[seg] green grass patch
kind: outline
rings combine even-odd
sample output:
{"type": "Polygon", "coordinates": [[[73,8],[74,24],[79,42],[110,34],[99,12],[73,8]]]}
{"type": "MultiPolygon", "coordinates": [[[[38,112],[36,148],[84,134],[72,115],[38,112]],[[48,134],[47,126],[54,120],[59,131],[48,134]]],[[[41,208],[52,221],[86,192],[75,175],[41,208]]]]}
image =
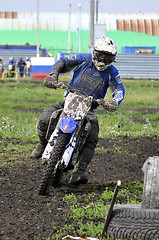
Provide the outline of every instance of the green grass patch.
{"type": "MultiPolygon", "coordinates": [[[[100,130],[99,137],[102,138],[112,137],[119,136],[128,136],[135,137],[147,135],[148,136],[155,134],[159,134],[159,128],[157,123],[159,119],[159,81],[143,80],[122,80],[126,91],[125,97],[123,101],[119,107],[118,111],[111,113],[107,112],[103,114],[99,114],[97,109],[97,114],[99,121],[100,126],[100,130]]],[[[106,95],[106,100],[111,98],[110,90],[107,97],[106,95]]]]}
{"type": "MultiPolygon", "coordinates": [[[[53,236],[51,239],[60,239],[69,232],[71,235],[78,236],[83,236],[81,237],[86,238],[89,236],[100,239],[103,228],[103,224],[104,222],[107,209],[114,194],[114,187],[106,187],[100,197],[93,193],[87,193],[87,197],[84,199],[78,199],[73,193],[64,195],[63,201],[69,206],[70,210],[69,216],[65,216],[73,221],[73,223],[67,224],[53,236]]],[[[131,184],[124,184],[119,190],[117,199],[117,203],[120,204],[120,202],[124,200],[126,204],[135,204],[141,203],[142,199],[142,192],[143,184],[139,183],[133,183],[131,184]]],[[[49,207],[51,208],[51,203],[49,203],[49,207]]],[[[87,188],[86,191],[87,192],[87,188]]]]}
{"type": "MultiPolygon", "coordinates": [[[[63,95],[65,90],[61,89],[54,90],[46,88],[41,80],[35,82],[28,79],[19,81],[15,80],[10,81],[6,79],[0,87],[0,98],[1,102],[0,109],[0,137],[6,138],[7,137],[17,137],[23,140],[31,140],[36,141],[38,140],[36,131],[36,127],[38,123],[38,119],[42,111],[54,103],[63,99],[63,95]]],[[[125,98],[116,112],[112,113],[104,111],[101,107],[96,110],[100,128],[99,137],[103,138],[121,136],[129,136],[134,137],[147,135],[148,136],[154,134],[159,135],[159,127],[157,123],[159,119],[159,81],[141,80],[123,80],[126,92],[125,98]],[[98,113],[102,109],[102,114],[98,113]]],[[[62,74],[59,79],[68,83],[71,78],[71,74],[62,74]]],[[[111,94],[109,90],[105,100],[111,99],[111,94]]]]}
{"type": "Polygon", "coordinates": [[[30,154],[29,154],[33,148],[33,144],[30,143],[24,144],[24,142],[21,142],[15,139],[15,140],[9,143],[8,140],[2,139],[0,139],[0,155],[1,153],[0,163],[1,167],[5,167],[3,166],[10,167],[15,166],[22,165],[26,162],[24,161],[27,160],[30,158],[30,154]],[[19,158],[22,154],[23,158],[19,158]]]}

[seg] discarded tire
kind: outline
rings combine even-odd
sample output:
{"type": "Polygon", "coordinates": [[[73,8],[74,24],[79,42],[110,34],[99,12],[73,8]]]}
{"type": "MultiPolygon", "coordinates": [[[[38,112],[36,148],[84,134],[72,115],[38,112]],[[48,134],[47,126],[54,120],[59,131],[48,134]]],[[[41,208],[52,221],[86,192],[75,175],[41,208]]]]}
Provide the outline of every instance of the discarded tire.
{"type": "Polygon", "coordinates": [[[159,209],[142,209],[140,204],[129,204],[127,205],[115,205],[114,208],[110,222],[107,229],[107,234],[110,238],[115,239],[126,239],[137,240],[141,239],[142,240],[155,240],[159,239],[159,209]]]}

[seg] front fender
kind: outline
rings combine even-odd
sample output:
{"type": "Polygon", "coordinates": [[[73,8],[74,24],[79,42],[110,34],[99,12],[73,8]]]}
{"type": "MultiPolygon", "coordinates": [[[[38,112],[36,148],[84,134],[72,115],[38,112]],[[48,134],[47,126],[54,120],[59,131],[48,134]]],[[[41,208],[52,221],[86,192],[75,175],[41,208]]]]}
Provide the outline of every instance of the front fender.
{"type": "Polygon", "coordinates": [[[71,133],[77,128],[78,124],[74,119],[75,118],[69,117],[63,117],[61,121],[60,122],[59,127],[62,132],[67,133],[71,133]]]}

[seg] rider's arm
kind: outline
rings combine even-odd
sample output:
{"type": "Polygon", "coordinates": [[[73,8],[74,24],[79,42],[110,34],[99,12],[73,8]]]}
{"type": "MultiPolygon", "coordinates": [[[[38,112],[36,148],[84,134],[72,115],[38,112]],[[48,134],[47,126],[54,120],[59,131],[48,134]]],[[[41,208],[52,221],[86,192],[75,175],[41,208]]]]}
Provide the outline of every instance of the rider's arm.
{"type": "Polygon", "coordinates": [[[118,71],[113,65],[113,73],[109,82],[109,86],[111,90],[113,99],[117,101],[118,105],[121,103],[124,98],[125,92],[125,90],[118,71]]]}
{"type": "Polygon", "coordinates": [[[46,86],[52,88],[56,88],[53,86],[57,85],[54,83],[58,81],[58,77],[60,73],[64,73],[68,72],[72,70],[77,66],[81,64],[81,63],[90,60],[91,62],[91,54],[79,54],[77,55],[73,55],[63,59],[58,60],[53,66],[51,70],[50,76],[47,76],[44,80],[45,87],[46,86]]]}
{"type": "Polygon", "coordinates": [[[110,69],[110,75],[109,86],[111,90],[112,94],[112,99],[108,101],[101,100],[100,103],[106,110],[111,111],[115,111],[117,110],[119,105],[122,101],[124,99],[125,91],[123,84],[122,84],[118,70],[113,66],[111,66],[110,69]]]}
{"type": "Polygon", "coordinates": [[[86,62],[91,61],[91,54],[79,54],[75,55],[70,55],[69,57],[62,59],[61,59],[54,64],[51,70],[50,76],[54,74],[58,76],[60,72],[61,73],[65,73],[70,71],[74,69],[75,67],[83,62],[88,61],[86,62]]]}

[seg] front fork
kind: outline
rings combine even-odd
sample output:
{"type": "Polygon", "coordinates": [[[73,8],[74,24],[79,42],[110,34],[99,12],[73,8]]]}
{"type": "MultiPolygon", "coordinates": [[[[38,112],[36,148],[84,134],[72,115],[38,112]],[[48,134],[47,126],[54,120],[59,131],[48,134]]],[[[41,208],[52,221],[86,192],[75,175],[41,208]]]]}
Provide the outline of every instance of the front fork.
{"type": "MultiPolygon", "coordinates": [[[[49,139],[48,143],[43,153],[42,158],[42,164],[43,164],[47,163],[49,159],[55,145],[58,140],[58,137],[61,131],[59,127],[61,120],[63,116],[61,115],[54,131],[51,135],[49,139]]],[[[70,140],[63,155],[62,160],[61,160],[63,164],[67,167],[68,164],[72,156],[72,155],[77,143],[77,137],[75,136],[78,136],[81,126],[81,122],[80,122],[78,127],[76,127],[76,128],[73,132],[70,140]]]]}
{"type": "MultiPolygon", "coordinates": [[[[65,168],[67,167],[71,159],[75,149],[79,152],[81,151],[85,143],[91,128],[91,125],[87,117],[85,118],[87,122],[86,123],[84,130],[82,130],[83,122],[84,121],[78,121],[78,125],[74,131],[73,132],[69,142],[68,145],[67,145],[61,160],[61,163],[64,167],[65,168]],[[81,131],[84,131],[84,136],[81,140],[81,131]]],[[[49,139],[48,143],[43,153],[42,158],[42,164],[43,164],[47,163],[53,150],[54,146],[58,140],[58,137],[61,131],[59,127],[60,121],[61,123],[62,116],[60,116],[59,120],[56,127],[54,131],[51,135],[49,139]]]]}

